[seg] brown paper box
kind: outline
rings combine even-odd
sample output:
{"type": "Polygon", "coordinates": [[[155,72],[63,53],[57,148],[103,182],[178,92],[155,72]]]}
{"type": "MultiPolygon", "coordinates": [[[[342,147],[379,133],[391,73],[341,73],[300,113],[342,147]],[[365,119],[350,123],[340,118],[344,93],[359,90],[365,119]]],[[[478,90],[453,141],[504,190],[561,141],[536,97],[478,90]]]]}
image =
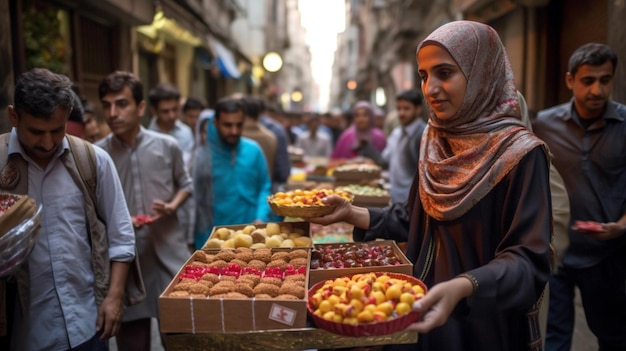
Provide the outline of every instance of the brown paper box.
{"type": "MultiPolygon", "coordinates": [[[[185,271],[185,266],[193,262],[193,255],[182,267],[159,298],[160,329],[162,333],[206,333],[215,332],[226,333],[299,328],[306,327],[307,314],[306,299],[298,300],[287,300],[269,299],[265,300],[249,299],[222,299],[180,298],[168,296],[174,289],[179,280],[178,276],[185,271]]],[[[278,251],[290,251],[287,249],[271,249],[278,251]]],[[[307,268],[307,282],[310,276],[307,268]]]]}

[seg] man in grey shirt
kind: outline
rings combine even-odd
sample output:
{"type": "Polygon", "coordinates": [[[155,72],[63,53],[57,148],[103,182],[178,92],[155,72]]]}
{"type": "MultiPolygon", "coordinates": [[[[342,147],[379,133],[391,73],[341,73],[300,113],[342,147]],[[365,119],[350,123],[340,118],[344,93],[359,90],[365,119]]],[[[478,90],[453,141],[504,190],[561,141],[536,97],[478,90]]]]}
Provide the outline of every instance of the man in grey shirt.
{"type": "Polygon", "coordinates": [[[145,105],[142,85],[136,76],[128,72],[117,71],[107,76],[98,87],[105,118],[113,133],[97,143],[111,155],[119,174],[127,204],[132,216],[149,215],[152,223],[142,223],[135,221],[135,232],[143,279],[146,287],[146,297],[144,301],[126,309],[117,339],[118,350],[150,350],[151,318],[158,318],[158,298],[189,256],[184,231],[178,220],[176,213],[193,191],[192,181],[185,167],[181,150],[176,140],[168,135],[148,130],[141,126],[141,119],[145,105]]]}
{"type": "Polygon", "coordinates": [[[570,201],[570,213],[569,246],[556,273],[550,279],[550,302],[546,346],[548,350],[570,350],[574,323],[574,289],[577,285],[580,290],[588,324],[597,338],[601,350],[626,350],[626,293],[624,284],[626,277],[626,106],[610,100],[617,60],[615,53],[605,44],[590,43],[582,46],[575,51],[570,58],[566,82],[573,95],[571,101],[540,112],[533,126],[535,133],[547,143],[554,157],[552,162],[563,178],[570,201]],[[596,222],[597,230],[586,229],[577,221],[596,222]]]}

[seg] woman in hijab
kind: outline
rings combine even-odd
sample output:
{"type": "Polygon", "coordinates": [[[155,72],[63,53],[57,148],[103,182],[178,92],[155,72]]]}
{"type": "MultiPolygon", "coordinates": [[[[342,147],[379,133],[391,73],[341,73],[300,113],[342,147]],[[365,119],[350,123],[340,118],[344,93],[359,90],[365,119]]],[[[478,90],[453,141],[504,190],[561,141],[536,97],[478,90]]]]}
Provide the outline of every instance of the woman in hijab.
{"type": "Polygon", "coordinates": [[[362,241],[384,238],[407,242],[407,255],[414,264],[414,276],[425,282],[430,291],[415,306],[421,313],[421,319],[408,328],[421,333],[418,345],[388,346],[416,350],[541,350],[542,346],[536,318],[530,318],[528,313],[540,296],[550,273],[550,255],[549,244],[551,228],[548,151],[545,146],[520,120],[520,109],[511,68],[503,46],[495,30],[487,25],[468,21],[457,21],[441,26],[418,45],[417,58],[423,93],[428,103],[430,118],[421,143],[418,171],[407,204],[394,204],[384,209],[369,209],[356,207],[335,197],[325,198],[326,203],[339,203],[333,214],[310,220],[322,224],[345,221],[355,225],[354,239],[362,241]]]}
{"type": "Polygon", "coordinates": [[[195,193],[193,197],[195,208],[195,216],[194,239],[195,249],[201,249],[204,245],[208,238],[213,225],[213,203],[214,205],[213,192],[212,161],[212,151],[210,147],[206,147],[209,122],[214,115],[214,111],[209,109],[204,109],[200,114],[196,122],[195,131],[195,143],[191,165],[191,171],[195,189],[198,189],[195,193]]]}
{"type": "Polygon", "coordinates": [[[353,108],[353,124],[341,134],[331,155],[331,159],[351,159],[360,156],[370,156],[372,152],[380,154],[386,145],[386,139],[384,133],[380,129],[375,127],[375,121],[374,106],[370,103],[366,101],[358,101],[353,108]]]}

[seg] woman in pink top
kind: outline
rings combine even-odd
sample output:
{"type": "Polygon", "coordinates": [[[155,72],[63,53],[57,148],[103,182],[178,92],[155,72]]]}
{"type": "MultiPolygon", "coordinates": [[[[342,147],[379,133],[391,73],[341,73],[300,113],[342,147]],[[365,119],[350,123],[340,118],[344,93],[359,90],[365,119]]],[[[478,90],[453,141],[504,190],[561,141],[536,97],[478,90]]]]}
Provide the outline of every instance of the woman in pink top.
{"type": "Polygon", "coordinates": [[[350,159],[359,156],[368,156],[372,149],[379,153],[386,147],[386,138],[382,130],[375,127],[375,123],[374,108],[372,104],[366,101],[358,101],[353,108],[353,122],[351,126],[341,134],[331,156],[332,159],[350,159]]]}

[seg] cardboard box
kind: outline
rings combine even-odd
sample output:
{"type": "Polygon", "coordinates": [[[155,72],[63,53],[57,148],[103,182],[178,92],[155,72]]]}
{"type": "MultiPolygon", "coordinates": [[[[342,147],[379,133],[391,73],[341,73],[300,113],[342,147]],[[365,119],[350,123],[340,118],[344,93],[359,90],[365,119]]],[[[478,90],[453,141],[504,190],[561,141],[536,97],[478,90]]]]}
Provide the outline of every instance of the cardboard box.
{"type": "MultiPolygon", "coordinates": [[[[316,269],[310,269],[309,278],[309,288],[319,281],[331,279],[343,276],[348,276],[361,273],[378,272],[391,272],[409,275],[413,275],[413,265],[408,259],[404,253],[393,240],[377,240],[365,243],[371,246],[385,246],[389,245],[393,250],[395,255],[401,263],[398,265],[374,266],[347,268],[332,268],[326,269],[322,268],[316,269]]],[[[315,245],[315,247],[330,246],[335,247],[350,245],[354,243],[337,243],[335,244],[323,244],[315,245]]]]}
{"type": "MultiPolygon", "coordinates": [[[[243,229],[249,225],[254,225],[257,229],[266,228],[267,222],[262,224],[243,224],[231,225],[215,226],[212,231],[207,241],[215,237],[215,233],[218,229],[223,228],[231,229],[235,231],[243,229]]],[[[304,232],[304,236],[311,237],[310,232],[310,226],[309,222],[299,221],[301,222],[276,222],[279,226],[286,225],[290,225],[294,229],[299,229],[304,232]]],[[[206,241],[203,246],[204,248],[206,245],[206,241]]],[[[297,247],[300,248],[305,248],[303,247],[297,247]]]]}
{"type": "Polygon", "coordinates": [[[390,204],[391,200],[390,196],[387,195],[383,196],[378,196],[358,195],[354,195],[353,203],[355,206],[366,207],[380,207],[380,208],[388,206],[390,204]]]}
{"type": "MultiPolygon", "coordinates": [[[[185,266],[193,262],[193,255],[182,267],[159,298],[160,332],[165,333],[208,333],[213,332],[228,333],[301,328],[305,328],[307,323],[307,302],[306,298],[299,300],[289,300],[269,299],[258,300],[253,298],[242,299],[181,298],[169,296],[178,282],[180,274],[185,272],[185,266]]],[[[309,270],[307,267],[306,280],[309,280],[309,270]]],[[[278,251],[290,251],[283,249],[271,249],[278,251]]]]}
{"type": "Polygon", "coordinates": [[[373,171],[358,171],[354,170],[346,171],[335,171],[333,172],[333,176],[336,181],[354,181],[359,182],[363,180],[375,180],[381,178],[381,170],[373,171]]]}
{"type": "Polygon", "coordinates": [[[376,167],[371,169],[369,168],[359,169],[357,164],[353,167],[355,168],[349,167],[343,170],[338,168],[334,168],[333,175],[335,186],[342,186],[354,184],[365,185],[372,185],[376,183],[380,180],[381,176],[381,169],[376,167]]]}

